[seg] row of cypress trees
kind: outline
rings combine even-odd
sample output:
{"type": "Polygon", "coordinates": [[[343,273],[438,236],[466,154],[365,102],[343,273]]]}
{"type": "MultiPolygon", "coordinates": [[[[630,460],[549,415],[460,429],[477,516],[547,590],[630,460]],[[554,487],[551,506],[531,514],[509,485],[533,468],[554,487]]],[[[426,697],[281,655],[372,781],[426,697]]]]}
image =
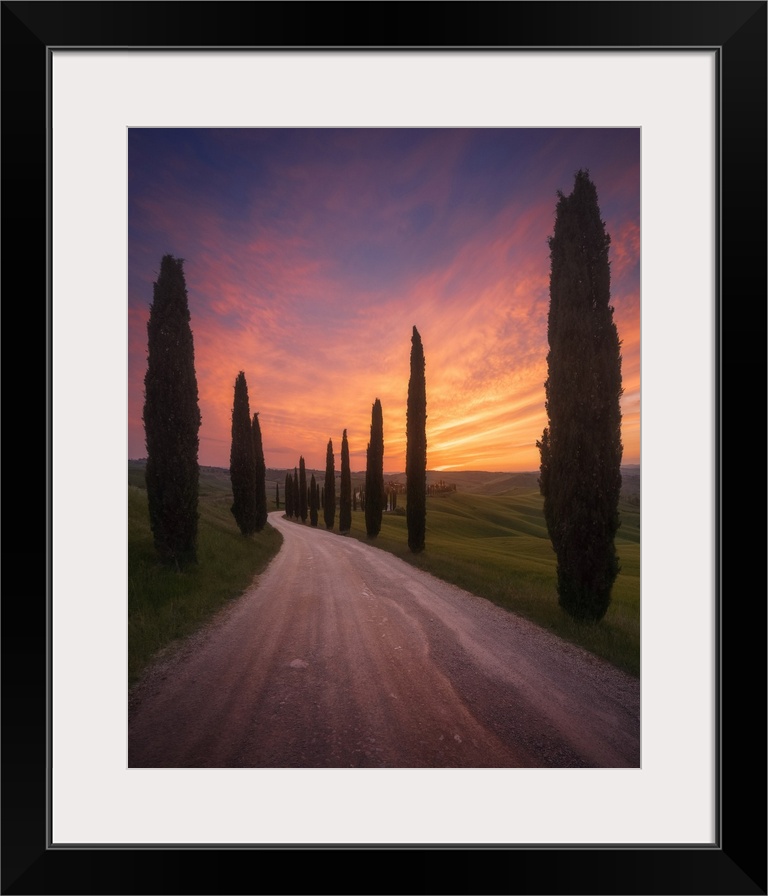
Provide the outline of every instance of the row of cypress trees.
{"type": "MultiPolygon", "coordinates": [[[[407,408],[407,441],[406,456],[408,545],[412,552],[424,551],[426,524],[426,391],[424,353],[420,335],[414,325],[412,335],[411,362],[407,408]]],[[[361,503],[364,511],[367,537],[374,538],[380,534],[385,504],[390,500],[384,486],[383,462],[384,458],[383,413],[381,402],[377,396],[372,406],[370,436],[366,451],[365,498],[361,503]]],[[[353,500],[347,430],[342,435],[339,507],[339,531],[346,534],[351,528],[353,500]]],[[[332,439],[328,440],[326,451],[325,485],[322,493],[324,520],[327,529],[334,528],[336,509],[336,492],[335,463],[332,439]]],[[[295,488],[288,473],[285,485],[287,515],[299,517],[306,522],[306,486],[303,479],[303,456],[300,461],[300,473],[295,488]],[[298,498],[292,499],[292,492],[297,490],[298,498]]]]}
{"type": "Polygon", "coordinates": [[[305,459],[301,456],[299,462],[299,466],[294,468],[293,476],[288,472],[286,473],[284,489],[285,497],[285,512],[287,517],[294,517],[305,522],[309,516],[312,525],[316,527],[320,498],[320,491],[313,473],[308,487],[307,484],[305,459]]]}
{"type": "MultiPolygon", "coordinates": [[[[311,525],[316,526],[318,522],[319,510],[322,503],[324,523],[327,529],[333,529],[335,522],[336,510],[335,463],[332,439],[329,439],[326,451],[326,466],[324,484],[322,490],[316,481],[313,473],[307,490],[305,460],[300,456],[299,468],[294,470],[293,478],[287,472],[285,483],[285,509],[287,517],[295,517],[305,523],[309,515],[311,525]]],[[[344,429],[342,443],[339,528],[341,532],[348,532],[351,527],[351,505],[352,501],[351,478],[347,433],[344,429]]]]}

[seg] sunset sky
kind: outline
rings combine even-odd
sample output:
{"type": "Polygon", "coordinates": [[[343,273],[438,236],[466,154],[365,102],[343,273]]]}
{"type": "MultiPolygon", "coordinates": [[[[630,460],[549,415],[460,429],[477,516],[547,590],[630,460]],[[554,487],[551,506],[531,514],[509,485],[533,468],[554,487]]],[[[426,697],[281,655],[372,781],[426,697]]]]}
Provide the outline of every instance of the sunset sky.
{"type": "Polygon", "coordinates": [[[386,473],[405,469],[406,409],[412,326],[421,333],[426,363],[428,468],[500,471],[538,470],[536,441],[544,430],[549,270],[548,236],[552,235],[558,189],[570,194],[577,169],[589,168],[610,240],[612,302],[622,347],[624,463],[640,461],[640,129],[170,129],[129,129],[129,458],[146,456],[142,416],[148,318],[154,284],[164,253],[183,258],[189,299],[201,415],[199,462],[228,468],[235,378],[244,370],[252,413],[258,411],[267,467],[294,467],[303,454],[308,468],[324,469],[327,440],[332,438],[338,470],[343,428],[348,430],[352,470],[363,470],[374,399],[382,400],[386,473]]]}

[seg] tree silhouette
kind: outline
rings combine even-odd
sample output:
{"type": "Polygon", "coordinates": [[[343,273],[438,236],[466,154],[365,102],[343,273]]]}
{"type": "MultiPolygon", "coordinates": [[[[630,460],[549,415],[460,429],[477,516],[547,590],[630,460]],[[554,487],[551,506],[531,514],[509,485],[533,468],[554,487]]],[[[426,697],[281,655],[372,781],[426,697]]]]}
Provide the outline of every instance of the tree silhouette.
{"type": "Polygon", "coordinates": [[[308,500],[305,463],[303,456],[300,456],[299,475],[299,515],[302,521],[306,522],[308,511],[308,500]]]}
{"type": "Polygon", "coordinates": [[[292,481],[292,490],[293,494],[292,497],[294,516],[297,520],[300,518],[301,509],[300,498],[298,474],[298,470],[295,466],[292,481]]]}
{"type": "Polygon", "coordinates": [[[383,414],[380,400],[376,398],[372,408],[370,439],[367,449],[366,476],[365,481],[365,511],[366,531],[369,538],[374,538],[379,534],[382,521],[385,497],[383,475],[383,458],[384,454],[383,431],[383,414]]]}
{"type": "Polygon", "coordinates": [[[275,491],[276,507],[279,511],[280,505],[279,488],[279,484],[277,481],[275,484],[275,491]]]}
{"type": "Polygon", "coordinates": [[[256,507],[256,531],[261,531],[267,523],[266,473],[266,468],[263,450],[262,436],[258,417],[258,413],[254,413],[252,419],[252,438],[254,450],[256,480],[255,485],[256,507]]]}
{"type": "Polygon", "coordinates": [[[310,504],[309,513],[311,526],[316,527],[318,524],[319,498],[319,490],[315,478],[314,473],[312,473],[310,483],[310,504]]]}
{"type": "Polygon", "coordinates": [[[538,445],[541,454],[540,483],[547,526],[556,556],[559,605],[576,620],[599,621],[606,613],[619,567],[614,541],[619,524],[618,504],[621,486],[621,461],[622,455],[620,398],[622,391],[620,343],[610,304],[609,236],[601,219],[596,188],[585,169],[577,172],[571,195],[558,194],[554,234],[550,239],[550,304],[548,324],[548,377],[545,384],[548,424],[538,445]]]}
{"type": "Polygon", "coordinates": [[[166,254],[161,261],[160,273],[154,287],[148,322],[148,361],[145,379],[145,402],[143,412],[147,457],[145,473],[150,522],[155,548],[161,560],[181,568],[197,561],[198,503],[199,468],[198,461],[198,433],[201,421],[194,361],[194,349],[183,264],[183,260],[166,254]]]}
{"type": "Polygon", "coordinates": [[[349,532],[351,528],[351,475],[349,449],[346,429],[344,429],[342,438],[341,457],[340,505],[339,508],[339,532],[349,532]]]}
{"type": "Polygon", "coordinates": [[[257,532],[256,472],[256,461],[253,440],[252,424],[249,406],[248,391],[244,372],[240,371],[235,381],[232,417],[232,436],[230,458],[230,476],[234,501],[231,510],[242,534],[247,536],[257,532]]]}
{"type": "Polygon", "coordinates": [[[406,511],[409,549],[415,553],[425,549],[426,514],[426,403],[425,360],[421,338],[415,326],[413,328],[407,406],[406,488],[406,511]]]}
{"type": "Polygon", "coordinates": [[[292,481],[290,472],[286,472],[284,488],[285,513],[289,518],[293,516],[293,508],[292,481]]]}
{"type": "Polygon", "coordinates": [[[330,438],[327,445],[326,464],[324,494],[324,521],[327,529],[332,529],[334,525],[336,508],[335,487],[335,471],[332,441],[330,438]]]}

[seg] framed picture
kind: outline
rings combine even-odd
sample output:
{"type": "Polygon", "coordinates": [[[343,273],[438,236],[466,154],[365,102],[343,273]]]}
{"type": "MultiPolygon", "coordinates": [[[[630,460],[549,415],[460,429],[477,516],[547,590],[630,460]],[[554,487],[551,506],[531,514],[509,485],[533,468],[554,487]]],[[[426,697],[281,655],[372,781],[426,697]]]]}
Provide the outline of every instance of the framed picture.
{"type": "MultiPolygon", "coordinates": [[[[335,47],[327,18],[311,4],[298,17],[287,3],[268,6],[285,24],[264,44],[258,4],[3,3],[4,104],[4,166],[24,188],[6,199],[6,295],[13,292],[9,259],[19,259],[40,300],[39,332],[46,331],[46,586],[23,584],[20,601],[5,601],[4,782],[3,889],[7,893],[235,892],[255,849],[260,867],[283,868],[284,851],[312,849],[311,876],[284,882],[289,892],[765,893],[765,600],[740,612],[740,594],[728,595],[722,524],[752,517],[735,503],[745,488],[724,489],[732,453],[723,451],[728,419],[723,387],[738,369],[753,391],[765,382],[763,350],[743,330],[764,332],[766,3],[517,3],[444,6],[428,37],[398,42],[399,5],[358,6],[376,14],[376,42],[335,47]],[[642,135],[643,753],[641,769],[447,770],[352,786],[339,769],[319,776],[241,775],[238,770],[143,770],[145,787],[126,764],[124,662],[126,203],[127,128],[144,127],[640,127],[642,135]],[[388,851],[374,885],[360,884],[342,850],[388,851]],[[758,721],[736,717],[745,680],[759,712],[758,721]],[[748,319],[735,296],[761,296],[748,319]],[[455,812],[454,836],[445,835],[445,813],[455,812]],[[740,809],[745,792],[757,806],[751,815],[740,809]],[[67,127],[79,138],[56,143],[67,127]],[[335,68],[337,80],[323,81],[325,67],[335,68]]],[[[740,530],[739,557],[764,555],[751,532],[740,530]]],[[[20,395],[5,406],[8,417],[29,418],[20,395]]],[[[29,551],[26,525],[15,526],[19,558],[29,551]]]]}

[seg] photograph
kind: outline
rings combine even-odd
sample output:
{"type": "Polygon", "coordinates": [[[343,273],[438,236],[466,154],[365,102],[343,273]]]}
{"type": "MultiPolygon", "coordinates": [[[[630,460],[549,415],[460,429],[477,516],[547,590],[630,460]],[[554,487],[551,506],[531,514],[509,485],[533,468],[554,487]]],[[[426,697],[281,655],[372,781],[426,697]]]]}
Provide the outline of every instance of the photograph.
{"type": "Polygon", "coordinates": [[[745,602],[742,581],[764,550],[764,527],[755,526],[749,447],[734,395],[765,403],[766,1],[348,5],[340,16],[319,4],[2,2],[5,335],[44,347],[46,359],[5,384],[5,422],[40,423],[44,433],[6,446],[2,894],[417,893],[763,896],[768,892],[765,780],[766,601],[745,602]],[[31,413],[31,394],[44,395],[44,414],[31,413]]]}
{"type": "Polygon", "coordinates": [[[128,511],[129,767],[233,768],[633,768],[641,765],[640,736],[640,196],[640,128],[166,128],[128,130],[128,511]]]}

